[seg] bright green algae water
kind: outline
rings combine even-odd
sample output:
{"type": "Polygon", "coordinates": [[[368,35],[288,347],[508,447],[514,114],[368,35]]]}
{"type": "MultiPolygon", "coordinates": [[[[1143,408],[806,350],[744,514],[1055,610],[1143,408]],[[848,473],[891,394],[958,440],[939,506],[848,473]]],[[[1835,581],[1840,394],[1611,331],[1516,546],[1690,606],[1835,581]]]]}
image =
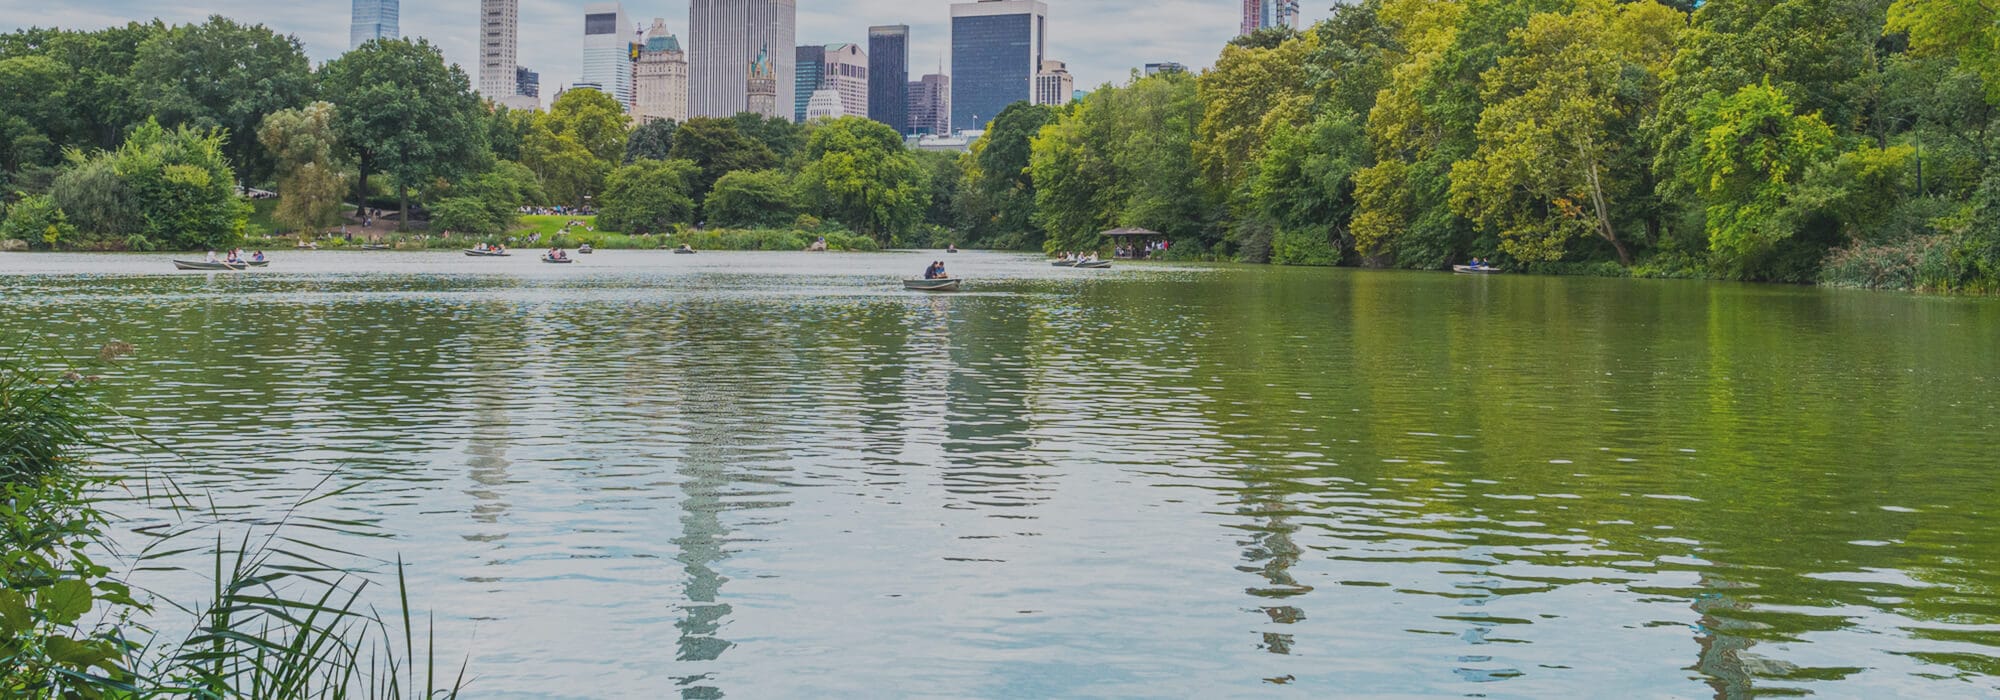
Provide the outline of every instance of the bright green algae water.
{"type": "MultiPolygon", "coordinates": [[[[1728,284],[1195,265],[1122,265],[1105,271],[1058,270],[1031,256],[600,252],[567,266],[448,254],[282,252],[267,271],[175,274],[161,255],[0,255],[0,339],[28,357],[86,356],[110,338],[137,346],[107,396],[185,459],[165,466],[184,488],[207,491],[230,521],[265,522],[323,480],[354,490],[303,509],[340,526],[290,534],[352,553],[359,566],[408,561],[415,606],[435,613],[441,660],[469,660],[474,695],[540,697],[1237,696],[1742,697],[1760,693],[1860,697],[1970,697],[2000,692],[2000,301],[1728,284]],[[940,257],[970,283],[957,295],[905,293],[897,282],[940,257]]],[[[206,558],[152,578],[162,593],[199,599],[206,558]]],[[[132,528],[169,516],[134,504],[132,528]]]]}

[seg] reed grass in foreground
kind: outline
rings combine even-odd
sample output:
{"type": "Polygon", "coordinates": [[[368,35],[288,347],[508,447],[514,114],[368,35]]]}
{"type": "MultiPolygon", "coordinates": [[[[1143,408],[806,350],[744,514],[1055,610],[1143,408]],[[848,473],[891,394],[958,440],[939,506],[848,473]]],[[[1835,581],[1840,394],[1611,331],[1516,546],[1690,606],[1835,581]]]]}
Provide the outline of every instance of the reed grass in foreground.
{"type": "MultiPolygon", "coordinates": [[[[399,616],[385,617],[367,603],[371,581],[353,569],[319,561],[333,550],[292,537],[286,528],[304,506],[341,494],[324,486],[293,506],[276,526],[226,539],[213,517],[139,531],[152,539],[140,552],[123,555],[109,534],[120,492],[134,498],[167,499],[181,512],[197,511],[164,474],[120,475],[97,469],[83,458],[85,450],[106,447],[117,414],[90,397],[95,378],[68,371],[58,377],[11,362],[0,362],[0,593],[0,697],[45,698],[376,698],[455,697],[464,683],[463,666],[444,678],[437,670],[430,624],[413,619],[401,561],[395,562],[399,616]],[[191,605],[144,595],[142,572],[153,571],[171,557],[206,550],[212,561],[210,600],[191,605]],[[146,625],[170,611],[186,615],[188,633],[168,639],[146,625]],[[128,565],[125,573],[115,573],[112,562],[128,565]]],[[[109,345],[102,356],[107,363],[130,349],[109,345]]]]}

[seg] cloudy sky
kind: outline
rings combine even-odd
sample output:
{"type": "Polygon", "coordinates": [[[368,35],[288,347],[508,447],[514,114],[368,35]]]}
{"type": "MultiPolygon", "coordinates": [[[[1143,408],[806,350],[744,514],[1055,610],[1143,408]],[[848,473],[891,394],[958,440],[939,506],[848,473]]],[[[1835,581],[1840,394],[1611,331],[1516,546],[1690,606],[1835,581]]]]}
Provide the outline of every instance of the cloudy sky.
{"type": "MultiPolygon", "coordinates": [[[[1129,69],[1150,61],[1177,61],[1197,67],[1208,66],[1237,27],[1240,0],[1046,0],[1050,6],[1049,58],[1067,60],[1080,88],[1123,79],[1129,69]]],[[[266,24],[281,32],[298,35],[315,63],[331,59],[347,48],[351,0],[219,0],[170,2],[121,0],[0,0],[0,31],[29,26],[97,28],[157,17],[170,22],[198,21],[210,14],[222,14],[240,21],[266,24]]],[[[905,24],[912,26],[911,73],[931,72],[948,51],[949,0],[799,0],[798,39],[801,44],[865,41],[868,25],[905,24]]],[[[521,0],[520,62],[541,73],[545,89],[577,80],[581,69],[582,8],[589,0],[521,0]]],[[[405,36],[422,36],[441,46],[448,60],[464,66],[476,85],[479,0],[402,0],[400,25],[405,36]]],[[[638,24],[660,16],[677,35],[686,35],[687,0],[624,0],[625,12],[638,24]]],[[[1324,18],[1333,0],[1307,0],[1306,22],[1324,18]]]]}

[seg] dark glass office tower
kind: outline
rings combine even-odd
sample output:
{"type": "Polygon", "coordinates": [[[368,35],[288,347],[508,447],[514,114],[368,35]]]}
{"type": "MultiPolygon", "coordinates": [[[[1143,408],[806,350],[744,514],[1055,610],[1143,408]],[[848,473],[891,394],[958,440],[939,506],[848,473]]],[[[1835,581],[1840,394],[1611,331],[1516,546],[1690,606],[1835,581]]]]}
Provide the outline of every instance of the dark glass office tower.
{"type": "Polygon", "coordinates": [[[1044,57],[1046,4],[1037,0],[981,0],[952,5],[952,72],[951,125],[956,130],[981,130],[1008,104],[1033,99],[1033,81],[1044,57]]]}
{"type": "Polygon", "coordinates": [[[796,46],[795,51],[795,81],[793,115],[795,123],[805,123],[807,106],[813,92],[823,87],[825,74],[826,48],[823,44],[822,45],[796,46]]]}
{"type": "Polygon", "coordinates": [[[869,31],[869,66],[868,111],[870,118],[887,125],[903,134],[911,133],[908,118],[908,49],[909,29],[907,25],[872,26],[869,31]]]}

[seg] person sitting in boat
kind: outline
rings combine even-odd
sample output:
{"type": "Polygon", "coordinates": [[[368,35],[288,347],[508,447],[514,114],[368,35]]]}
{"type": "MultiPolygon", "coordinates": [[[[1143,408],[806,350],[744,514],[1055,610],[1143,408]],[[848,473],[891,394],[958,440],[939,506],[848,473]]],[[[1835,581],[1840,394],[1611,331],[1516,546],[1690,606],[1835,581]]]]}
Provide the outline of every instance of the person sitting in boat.
{"type": "Polygon", "coordinates": [[[263,251],[259,250],[253,253],[252,258],[252,262],[261,262],[265,261],[265,255],[263,251]]]}
{"type": "Polygon", "coordinates": [[[218,262],[218,257],[216,252],[211,250],[206,253],[205,262],[212,263],[218,262]]]}
{"type": "Polygon", "coordinates": [[[1469,264],[1472,269],[1485,269],[1486,263],[1480,258],[1474,257],[1469,264]]]}

